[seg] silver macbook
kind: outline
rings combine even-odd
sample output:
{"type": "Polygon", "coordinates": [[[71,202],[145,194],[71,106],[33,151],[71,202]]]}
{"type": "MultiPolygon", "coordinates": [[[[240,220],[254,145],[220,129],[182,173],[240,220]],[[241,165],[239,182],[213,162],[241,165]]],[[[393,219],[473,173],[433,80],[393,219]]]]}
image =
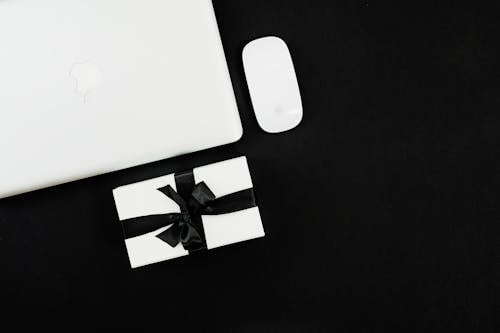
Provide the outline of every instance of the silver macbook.
{"type": "Polygon", "coordinates": [[[237,141],[242,136],[242,129],[211,0],[0,0],[0,198],[199,150],[237,141]]]}

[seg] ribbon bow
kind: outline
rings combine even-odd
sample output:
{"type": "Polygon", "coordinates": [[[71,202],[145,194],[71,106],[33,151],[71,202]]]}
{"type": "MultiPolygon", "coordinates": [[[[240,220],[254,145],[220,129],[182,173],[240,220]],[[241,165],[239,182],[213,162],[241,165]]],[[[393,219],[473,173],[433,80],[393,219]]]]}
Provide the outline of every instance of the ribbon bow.
{"type": "Polygon", "coordinates": [[[168,218],[173,222],[171,227],[156,236],[173,247],[177,246],[180,241],[186,249],[194,244],[203,243],[202,233],[197,225],[193,221],[191,217],[201,215],[212,209],[208,204],[215,199],[215,196],[205,183],[201,182],[196,185],[191,193],[191,197],[186,200],[180,195],[169,185],[159,190],[175,202],[180,208],[180,213],[172,213],[168,214],[168,218]]]}
{"type": "Polygon", "coordinates": [[[217,215],[229,213],[251,208],[256,206],[254,194],[252,188],[247,189],[217,198],[207,185],[203,182],[196,184],[184,181],[182,175],[175,179],[179,193],[178,194],[170,185],[157,189],[161,192],[174,201],[180,207],[180,212],[145,216],[128,219],[122,221],[125,237],[128,238],[136,237],[170,225],[168,229],[155,236],[175,248],[180,242],[186,250],[191,251],[206,249],[206,242],[201,215],[217,215]]]}

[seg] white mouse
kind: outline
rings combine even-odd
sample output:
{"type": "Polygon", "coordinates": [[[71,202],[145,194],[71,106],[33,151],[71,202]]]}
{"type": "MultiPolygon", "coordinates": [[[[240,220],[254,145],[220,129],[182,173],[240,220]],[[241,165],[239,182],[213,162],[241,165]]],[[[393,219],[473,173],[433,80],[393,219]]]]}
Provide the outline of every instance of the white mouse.
{"type": "Polygon", "coordinates": [[[277,133],[293,129],[301,122],[303,115],[301,96],[291,55],[285,42],[277,37],[271,36],[257,39],[247,44],[243,50],[243,61],[245,73],[252,103],[258,123],[263,130],[270,133],[277,133]]]}

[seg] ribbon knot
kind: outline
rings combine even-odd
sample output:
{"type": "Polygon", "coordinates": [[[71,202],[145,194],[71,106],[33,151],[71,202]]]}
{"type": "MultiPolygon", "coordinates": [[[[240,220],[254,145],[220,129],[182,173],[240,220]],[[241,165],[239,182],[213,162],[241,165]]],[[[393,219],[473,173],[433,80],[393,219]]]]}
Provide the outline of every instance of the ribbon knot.
{"type": "Polygon", "coordinates": [[[191,223],[191,220],[189,212],[181,212],[182,216],[182,223],[188,224],[191,223]]]}

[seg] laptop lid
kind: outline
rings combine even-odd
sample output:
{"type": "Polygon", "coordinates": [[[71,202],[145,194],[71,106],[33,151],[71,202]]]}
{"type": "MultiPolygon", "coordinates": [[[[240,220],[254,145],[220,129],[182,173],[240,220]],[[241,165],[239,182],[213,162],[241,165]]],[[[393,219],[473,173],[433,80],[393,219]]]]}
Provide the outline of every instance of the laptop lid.
{"type": "Polygon", "coordinates": [[[0,8],[0,197],[7,196],[113,171],[236,141],[242,136],[242,129],[211,0],[1,0],[0,8]]]}

